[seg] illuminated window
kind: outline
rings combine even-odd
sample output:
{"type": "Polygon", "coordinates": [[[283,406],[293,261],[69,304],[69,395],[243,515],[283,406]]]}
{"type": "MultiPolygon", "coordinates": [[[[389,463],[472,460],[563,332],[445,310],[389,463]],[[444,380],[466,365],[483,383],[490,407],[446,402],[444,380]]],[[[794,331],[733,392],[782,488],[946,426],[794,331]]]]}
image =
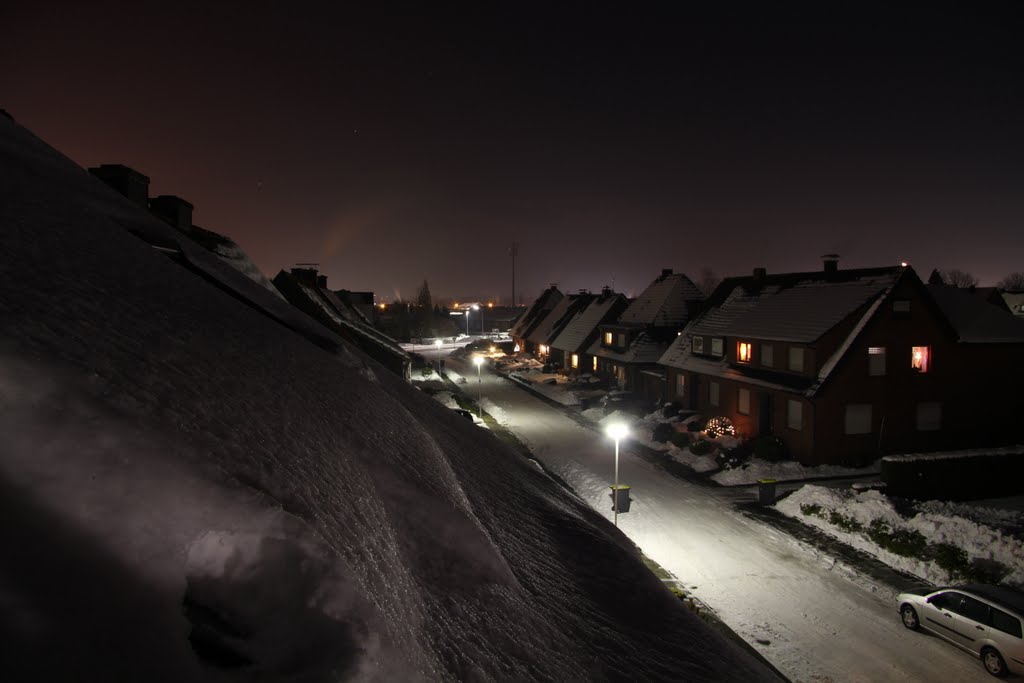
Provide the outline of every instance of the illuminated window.
{"type": "Polygon", "coordinates": [[[773,346],[766,344],[761,344],[761,364],[765,367],[774,367],[773,346]]]}
{"type": "Polygon", "coordinates": [[[869,404],[852,404],[846,406],[845,412],[844,433],[850,435],[871,433],[872,411],[872,406],[869,404]]]}
{"type": "Polygon", "coordinates": [[[704,345],[704,338],[699,336],[692,337],[692,349],[694,353],[703,353],[704,345]]]}
{"type": "Polygon", "coordinates": [[[922,431],[933,431],[941,429],[941,403],[937,402],[924,402],[917,404],[917,417],[916,422],[917,430],[922,431]]]}
{"type": "Polygon", "coordinates": [[[743,363],[750,363],[752,358],[752,344],[748,342],[738,342],[738,348],[737,352],[738,362],[743,363]]]}
{"type": "Polygon", "coordinates": [[[676,377],[676,388],[675,390],[678,397],[685,397],[685,374],[679,373],[676,377]]]}
{"type": "Polygon", "coordinates": [[[595,355],[592,359],[592,369],[595,373],[598,369],[598,359],[595,355]]]}
{"type": "Polygon", "coordinates": [[[912,349],[912,369],[917,372],[924,373],[928,372],[930,368],[930,347],[924,346],[914,346],[912,349]]]}
{"type": "Polygon", "coordinates": [[[711,343],[711,354],[717,356],[722,356],[724,351],[724,340],[721,338],[712,338],[711,343]]]}
{"type": "Polygon", "coordinates": [[[886,373],[886,347],[868,347],[868,374],[871,376],[884,376],[886,373]]]}
{"type": "Polygon", "coordinates": [[[539,345],[539,353],[542,355],[546,354],[548,348],[544,345],[539,345]]]}
{"type": "Polygon", "coordinates": [[[579,363],[579,358],[578,354],[574,353],[571,356],[571,367],[574,369],[578,369],[579,363]]]}
{"type": "Polygon", "coordinates": [[[718,407],[720,400],[719,382],[709,382],[709,404],[714,407],[718,407]]]}
{"type": "Polygon", "coordinates": [[[787,401],[787,428],[798,431],[802,430],[802,404],[800,401],[791,399],[787,401]]]}
{"type": "Polygon", "coordinates": [[[741,388],[738,391],[738,400],[737,409],[740,414],[746,415],[750,415],[750,393],[749,389],[741,388]]]}
{"type": "Polygon", "coordinates": [[[804,368],[804,349],[800,348],[790,348],[788,356],[788,366],[789,370],[797,372],[803,372],[804,368]]]}
{"type": "Polygon", "coordinates": [[[605,332],[603,340],[604,345],[608,346],[612,345],[613,341],[613,336],[612,332],[605,332]]]}

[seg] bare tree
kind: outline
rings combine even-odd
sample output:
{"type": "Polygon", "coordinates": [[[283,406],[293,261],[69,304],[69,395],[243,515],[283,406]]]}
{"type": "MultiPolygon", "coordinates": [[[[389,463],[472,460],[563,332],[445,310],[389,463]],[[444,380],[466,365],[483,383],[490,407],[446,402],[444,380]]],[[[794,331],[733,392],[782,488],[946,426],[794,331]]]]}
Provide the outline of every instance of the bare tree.
{"type": "Polygon", "coordinates": [[[977,286],[979,281],[975,276],[965,271],[957,269],[951,269],[942,272],[942,277],[946,284],[958,288],[972,288],[977,286]]]}
{"type": "Polygon", "coordinates": [[[1017,292],[1024,292],[1024,271],[1009,274],[997,283],[996,287],[1004,291],[1017,292]]]}
{"type": "Polygon", "coordinates": [[[715,290],[722,280],[710,267],[703,267],[700,272],[698,287],[705,296],[709,296],[715,290]]]}

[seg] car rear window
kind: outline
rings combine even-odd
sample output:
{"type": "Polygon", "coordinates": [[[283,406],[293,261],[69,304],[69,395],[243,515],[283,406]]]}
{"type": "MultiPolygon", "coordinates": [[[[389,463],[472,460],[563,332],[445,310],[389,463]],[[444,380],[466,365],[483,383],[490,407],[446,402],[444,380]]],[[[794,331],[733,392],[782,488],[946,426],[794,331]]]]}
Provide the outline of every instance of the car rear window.
{"type": "Polygon", "coordinates": [[[982,624],[990,624],[989,612],[990,608],[989,605],[973,598],[968,596],[964,596],[962,605],[958,611],[960,614],[966,617],[982,624]]]}
{"type": "Polygon", "coordinates": [[[991,626],[996,629],[1014,636],[1018,638],[1022,638],[1022,629],[1020,620],[1015,617],[996,608],[991,608],[991,626]]]}

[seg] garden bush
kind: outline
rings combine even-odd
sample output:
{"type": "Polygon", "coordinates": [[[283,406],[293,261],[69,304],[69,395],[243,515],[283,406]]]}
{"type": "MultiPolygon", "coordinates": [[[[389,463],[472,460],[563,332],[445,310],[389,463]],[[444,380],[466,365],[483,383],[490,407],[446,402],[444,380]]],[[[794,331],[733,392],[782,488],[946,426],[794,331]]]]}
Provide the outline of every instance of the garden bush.
{"type": "Polygon", "coordinates": [[[688,448],[691,444],[691,437],[689,433],[682,433],[674,431],[669,438],[672,444],[679,448],[688,448]]]}
{"type": "Polygon", "coordinates": [[[689,445],[690,452],[698,456],[710,454],[714,450],[715,446],[711,441],[700,439],[689,445]]]}
{"type": "Polygon", "coordinates": [[[876,519],[871,522],[867,531],[868,537],[878,546],[900,556],[922,558],[927,545],[927,540],[919,531],[903,528],[890,529],[889,525],[881,519],[876,519]]]}
{"type": "Polygon", "coordinates": [[[652,440],[659,443],[664,443],[670,439],[675,432],[673,426],[669,423],[658,423],[652,431],[652,440]]]}
{"type": "Polygon", "coordinates": [[[818,504],[801,504],[800,507],[801,512],[806,516],[814,516],[823,517],[822,511],[822,507],[818,504]]]}
{"type": "Polygon", "coordinates": [[[753,446],[754,455],[759,458],[771,462],[778,462],[789,458],[788,449],[784,442],[777,436],[765,436],[754,439],[753,446]]]}

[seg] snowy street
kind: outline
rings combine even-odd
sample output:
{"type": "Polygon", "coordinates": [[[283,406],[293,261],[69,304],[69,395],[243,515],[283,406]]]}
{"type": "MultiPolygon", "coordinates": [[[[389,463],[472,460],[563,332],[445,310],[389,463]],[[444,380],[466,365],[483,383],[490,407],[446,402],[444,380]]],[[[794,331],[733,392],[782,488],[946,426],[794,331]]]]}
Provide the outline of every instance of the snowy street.
{"type": "MultiPolygon", "coordinates": [[[[793,681],[983,681],[989,679],[978,661],[935,638],[905,630],[899,621],[893,596],[905,586],[879,585],[829,556],[734,509],[737,490],[717,490],[686,482],[633,455],[627,439],[620,448],[620,482],[632,486],[632,508],[618,517],[618,526],[650,557],[678,578],[688,590],[714,610],[723,621],[793,681]]],[[[475,370],[450,357],[445,363],[468,378],[464,390],[474,397],[480,389],[484,409],[516,434],[545,466],[569,484],[588,504],[612,519],[610,489],[614,474],[614,443],[607,437],[578,423],[558,409],[485,368],[479,388],[475,370]]]]}

